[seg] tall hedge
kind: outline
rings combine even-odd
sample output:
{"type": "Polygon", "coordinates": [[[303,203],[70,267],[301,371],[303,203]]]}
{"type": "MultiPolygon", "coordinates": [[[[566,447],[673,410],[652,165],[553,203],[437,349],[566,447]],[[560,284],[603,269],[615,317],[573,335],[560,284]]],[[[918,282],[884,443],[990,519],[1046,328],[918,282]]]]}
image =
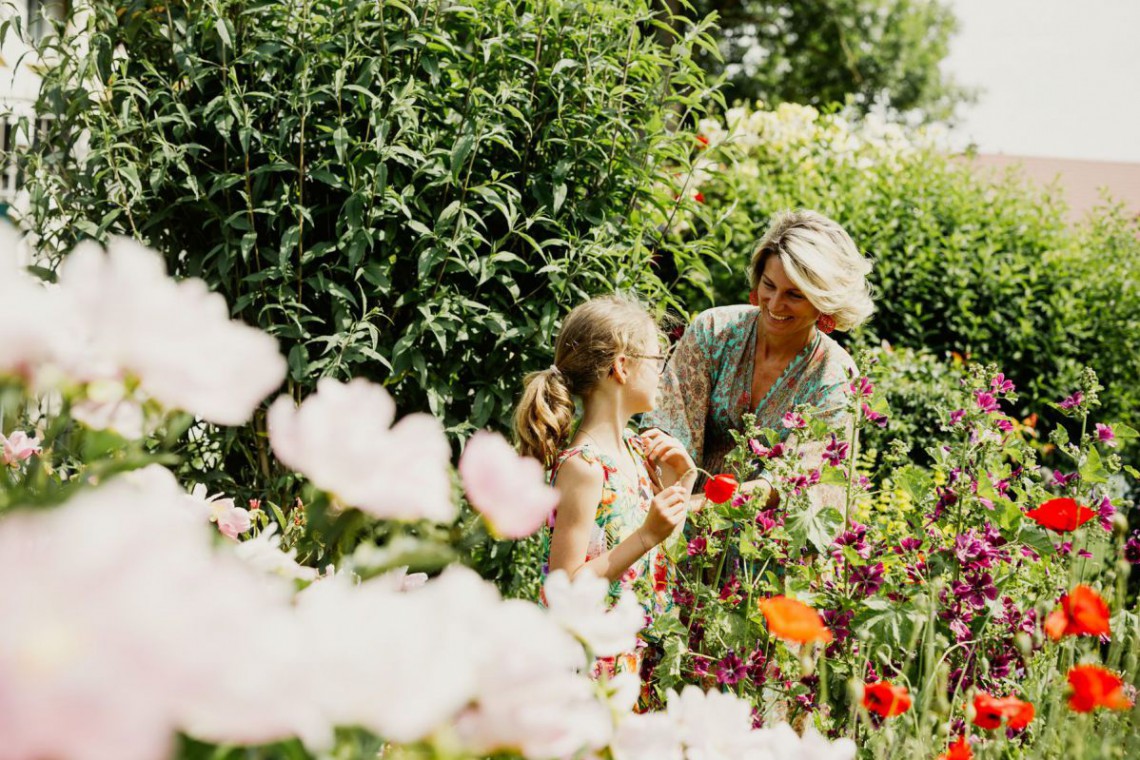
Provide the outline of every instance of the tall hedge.
{"type": "MultiPolygon", "coordinates": [[[[130,234],[164,251],[173,274],[202,277],[233,305],[234,315],[277,336],[289,360],[289,386],[300,399],[321,376],[366,376],[386,383],[403,409],[436,412],[459,440],[473,428],[504,424],[524,371],[549,363],[552,333],[564,311],[591,293],[628,288],[652,295],[662,289],[653,264],[656,224],[673,200],[654,206],[653,185],[673,181],[662,167],[686,165],[695,151],[692,134],[683,130],[709,101],[710,89],[692,58],[695,46],[714,49],[705,24],[664,23],[650,0],[262,0],[210,0],[200,3],[133,2],[117,8],[99,3],[84,19],[80,39],[52,39],[40,110],[56,115],[42,149],[27,163],[32,201],[27,223],[59,251],[78,238],[130,234]]],[[[252,435],[218,442],[234,476],[264,483],[269,471],[258,420],[252,435]]],[[[683,261],[700,259],[683,246],[672,252],[683,261]]]]}
{"type": "MultiPolygon", "coordinates": [[[[934,133],[910,132],[870,120],[854,123],[801,106],[785,105],[773,110],[733,109],[724,121],[707,120],[702,126],[710,145],[704,160],[699,189],[705,204],[671,231],[676,239],[713,235],[722,241],[726,267],[716,269],[704,284],[687,290],[684,299],[695,309],[715,303],[743,302],[747,289],[746,266],[753,247],[775,212],[794,207],[816,208],[840,221],[872,260],[877,312],[855,341],[867,346],[884,341],[946,357],[954,353],[973,361],[998,363],[1016,382],[1025,402],[1061,399],[1075,389],[1081,366],[1092,365],[1105,385],[1106,415],[1137,424],[1135,409],[1140,408],[1140,361],[1132,345],[1140,325],[1140,226],[1123,209],[1107,204],[1083,224],[1067,225],[1064,206],[1056,187],[1039,187],[1015,172],[993,177],[981,176],[968,162],[949,153],[934,133]]],[[[1047,411],[1024,407],[1018,412],[1047,411]]]]}

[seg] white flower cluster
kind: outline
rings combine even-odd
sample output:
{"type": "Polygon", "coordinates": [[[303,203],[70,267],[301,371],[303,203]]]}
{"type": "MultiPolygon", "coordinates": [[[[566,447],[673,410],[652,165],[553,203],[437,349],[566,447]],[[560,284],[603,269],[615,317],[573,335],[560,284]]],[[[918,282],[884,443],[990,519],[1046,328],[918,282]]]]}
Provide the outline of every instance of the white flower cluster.
{"type": "Polygon", "coordinates": [[[73,415],[92,428],[110,428],[128,437],[139,437],[147,430],[147,409],[153,404],[164,410],[183,410],[215,424],[232,425],[247,422],[259,402],[280,385],[287,367],[273,338],[261,331],[230,319],[226,301],[198,279],[176,281],[167,277],[161,257],[128,239],[115,239],[106,252],[90,242],[79,245],[60,267],[57,287],[47,288],[16,266],[21,242],[13,227],[0,226],[0,299],[15,318],[0,320],[0,376],[18,376],[38,392],[66,389],[73,391],[73,415]]]}

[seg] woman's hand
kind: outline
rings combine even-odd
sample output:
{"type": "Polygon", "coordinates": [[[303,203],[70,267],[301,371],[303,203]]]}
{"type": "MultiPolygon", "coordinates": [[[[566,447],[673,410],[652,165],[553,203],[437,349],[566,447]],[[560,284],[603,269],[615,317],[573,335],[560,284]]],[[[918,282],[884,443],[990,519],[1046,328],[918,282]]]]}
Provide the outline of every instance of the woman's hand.
{"type": "Polygon", "coordinates": [[[669,468],[672,472],[674,481],[679,480],[683,474],[695,469],[695,464],[684,446],[675,438],[658,429],[654,428],[643,432],[641,436],[645,443],[645,450],[646,456],[652,466],[661,466],[669,468]]]}
{"type": "Polygon", "coordinates": [[[686,515],[688,490],[680,485],[674,485],[661,491],[653,497],[649,510],[643,523],[638,530],[643,538],[643,548],[648,549],[666,540],[684,520],[686,515]]]}

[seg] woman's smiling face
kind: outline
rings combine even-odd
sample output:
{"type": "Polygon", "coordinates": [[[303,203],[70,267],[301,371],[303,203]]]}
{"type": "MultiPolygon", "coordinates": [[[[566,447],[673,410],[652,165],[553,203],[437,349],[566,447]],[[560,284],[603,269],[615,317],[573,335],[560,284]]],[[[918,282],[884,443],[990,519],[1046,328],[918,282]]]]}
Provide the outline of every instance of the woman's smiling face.
{"type": "Polygon", "coordinates": [[[810,331],[820,315],[820,311],[813,306],[787,275],[780,256],[772,255],[767,258],[757,289],[757,299],[766,331],[774,335],[788,336],[810,331]]]}

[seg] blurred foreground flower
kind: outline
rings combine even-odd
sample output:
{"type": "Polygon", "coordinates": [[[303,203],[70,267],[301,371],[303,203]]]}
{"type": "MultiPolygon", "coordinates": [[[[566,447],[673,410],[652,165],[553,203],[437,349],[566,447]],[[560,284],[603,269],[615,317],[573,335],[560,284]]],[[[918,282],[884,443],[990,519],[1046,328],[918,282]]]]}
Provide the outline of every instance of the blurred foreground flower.
{"type": "Polygon", "coordinates": [[[864,685],[863,706],[869,711],[877,714],[884,718],[898,716],[910,709],[912,702],[908,689],[903,685],[893,685],[886,681],[878,682],[864,685]]]}
{"type": "Polygon", "coordinates": [[[802,643],[815,641],[830,642],[833,637],[830,631],[823,623],[818,613],[809,606],[796,600],[781,595],[759,600],[758,605],[763,614],[769,630],[772,634],[787,641],[802,643]]]}
{"type": "Polygon", "coordinates": [[[447,522],[454,518],[456,510],[452,502],[449,471],[450,449],[439,420],[426,414],[409,414],[393,425],[396,411],[394,401],[383,387],[358,378],[346,384],[325,377],[298,409],[286,395],[278,398],[269,409],[267,419],[271,446],[282,463],[303,473],[315,486],[333,495],[343,506],[356,507],[378,518],[414,520],[425,519],[447,522]]]}
{"type": "Polygon", "coordinates": [[[1068,681],[1073,690],[1068,703],[1074,712],[1089,712],[1098,707],[1102,707],[1115,710],[1126,710],[1132,708],[1132,701],[1125,696],[1123,689],[1123,681],[1119,676],[1097,665],[1080,665],[1071,669],[1068,674],[1068,681]]]}
{"type": "Polygon", "coordinates": [[[612,608],[607,609],[607,598],[610,585],[608,581],[583,568],[572,580],[565,571],[559,570],[550,573],[544,587],[544,595],[551,617],[584,644],[593,655],[600,657],[614,656],[634,649],[637,642],[637,634],[645,624],[644,611],[632,591],[622,594],[612,608]]]}
{"type": "Polygon", "coordinates": [[[1108,605],[1098,593],[1086,585],[1078,585],[1068,594],[1062,597],[1060,607],[1049,614],[1043,624],[1045,633],[1055,641],[1066,635],[1110,636],[1110,611],[1108,605]]]}
{"type": "Polygon", "coordinates": [[[465,446],[458,468],[464,488],[471,503],[483,516],[496,535],[506,538],[521,538],[532,534],[545,522],[558,503],[558,492],[547,485],[542,465],[531,457],[520,457],[501,435],[484,430],[474,434],[465,446]]]}

